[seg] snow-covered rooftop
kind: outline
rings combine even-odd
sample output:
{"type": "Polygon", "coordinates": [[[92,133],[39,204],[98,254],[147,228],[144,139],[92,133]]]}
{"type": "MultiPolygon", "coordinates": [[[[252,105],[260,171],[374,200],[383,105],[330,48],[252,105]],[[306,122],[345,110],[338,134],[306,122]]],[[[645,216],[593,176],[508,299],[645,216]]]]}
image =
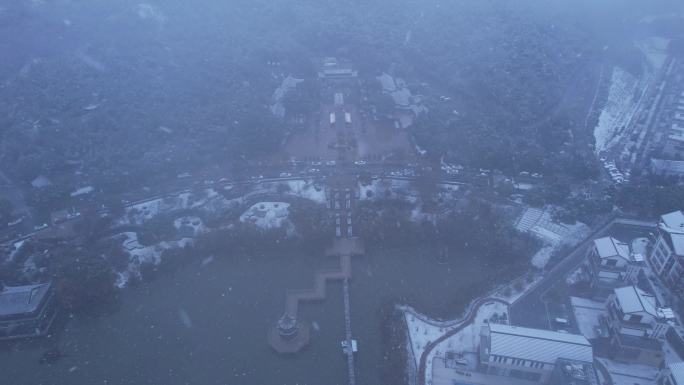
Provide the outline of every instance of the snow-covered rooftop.
{"type": "Polygon", "coordinates": [[[585,362],[593,362],[593,353],[592,346],[584,336],[566,333],[498,324],[488,324],[490,340],[489,354],[554,364],[558,358],[562,358],[585,362]]]}
{"type": "Polygon", "coordinates": [[[684,213],[680,210],[676,211],[662,215],[661,218],[662,223],[667,229],[671,229],[677,232],[684,232],[684,213]]]}
{"type": "Polygon", "coordinates": [[[657,305],[655,296],[645,292],[635,286],[628,286],[625,287],[614,289],[614,292],[622,310],[625,313],[634,313],[645,312],[654,316],[657,316],[657,305]]]}
{"type": "Polygon", "coordinates": [[[28,314],[36,311],[39,307],[43,299],[49,291],[51,283],[21,286],[9,287],[4,287],[0,293],[0,317],[28,314]]]}
{"type": "Polygon", "coordinates": [[[671,375],[677,385],[684,385],[684,362],[677,362],[668,365],[669,369],[670,369],[671,375]]]}
{"type": "Polygon", "coordinates": [[[596,248],[598,254],[600,258],[620,257],[630,261],[630,251],[628,245],[612,237],[605,237],[594,240],[594,244],[596,248]]]}

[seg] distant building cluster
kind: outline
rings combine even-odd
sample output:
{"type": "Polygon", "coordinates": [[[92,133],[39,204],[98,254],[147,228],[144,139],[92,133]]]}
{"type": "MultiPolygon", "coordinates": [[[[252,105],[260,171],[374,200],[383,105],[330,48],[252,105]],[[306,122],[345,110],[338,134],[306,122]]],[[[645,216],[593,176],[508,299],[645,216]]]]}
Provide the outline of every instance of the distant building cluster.
{"type": "Polygon", "coordinates": [[[670,176],[684,176],[684,90],[678,96],[673,107],[671,124],[665,135],[663,148],[659,158],[651,158],[651,171],[655,174],[670,176]]]}
{"type": "Polygon", "coordinates": [[[677,211],[662,216],[648,237],[636,238],[627,243],[612,235],[591,240],[581,266],[569,275],[568,281],[556,285],[568,285],[566,297],[559,300],[546,299],[546,316],[551,330],[531,328],[506,324],[508,319],[491,318],[480,325],[479,345],[475,346],[476,354],[466,349],[448,351],[436,358],[433,364],[432,385],[452,384],[485,385],[490,384],[531,385],[536,384],[559,385],[675,385],[684,385],[684,329],[680,316],[684,285],[684,213],[677,211]],[[566,319],[554,315],[553,307],[570,309],[566,319]]]}
{"type": "Polygon", "coordinates": [[[319,78],[332,80],[337,79],[342,79],[355,78],[358,76],[358,72],[352,67],[350,63],[340,61],[333,57],[327,57],[322,60],[321,68],[318,73],[319,78]]]}

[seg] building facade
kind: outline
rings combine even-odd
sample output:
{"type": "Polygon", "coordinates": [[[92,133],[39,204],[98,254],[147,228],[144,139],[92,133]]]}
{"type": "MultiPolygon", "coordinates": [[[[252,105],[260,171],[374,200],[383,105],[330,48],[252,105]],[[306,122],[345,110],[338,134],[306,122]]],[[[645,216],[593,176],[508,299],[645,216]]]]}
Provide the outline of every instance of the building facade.
{"type": "Polygon", "coordinates": [[[611,352],[615,360],[631,363],[643,364],[653,366],[659,366],[663,360],[661,342],[675,317],[670,309],[659,307],[656,297],[634,286],[628,286],[615,289],[606,302],[607,314],[601,321],[610,336],[611,352]]]}
{"type": "Polygon", "coordinates": [[[654,271],[668,287],[680,295],[684,294],[684,264],[683,260],[684,256],[684,214],[680,211],[676,211],[671,213],[663,215],[658,225],[657,238],[654,246],[650,255],[649,261],[654,271]]]}
{"type": "Polygon", "coordinates": [[[486,374],[537,382],[543,384],[548,383],[560,359],[592,366],[593,354],[592,346],[586,338],[580,335],[506,325],[496,324],[488,324],[482,327],[480,344],[479,359],[480,370],[486,374]]]}
{"type": "Polygon", "coordinates": [[[58,308],[51,282],[42,284],[8,287],[0,287],[0,340],[41,336],[47,333],[57,314],[58,308]]]}
{"type": "Polygon", "coordinates": [[[587,255],[589,280],[591,281],[593,287],[607,289],[623,286],[634,283],[644,263],[643,256],[632,254],[628,245],[612,237],[604,237],[595,240],[587,255]]]}

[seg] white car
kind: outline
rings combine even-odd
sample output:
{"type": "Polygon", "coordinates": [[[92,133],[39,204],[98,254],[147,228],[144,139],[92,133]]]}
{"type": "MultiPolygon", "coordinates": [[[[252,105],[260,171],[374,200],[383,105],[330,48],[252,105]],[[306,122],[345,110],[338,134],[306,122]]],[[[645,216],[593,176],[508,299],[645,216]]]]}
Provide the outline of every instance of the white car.
{"type": "Polygon", "coordinates": [[[367,163],[367,162],[363,160],[358,160],[360,161],[355,161],[355,165],[366,165],[367,163]]]}
{"type": "Polygon", "coordinates": [[[291,173],[283,172],[279,174],[279,177],[283,178],[287,178],[292,176],[292,174],[291,173]]]}

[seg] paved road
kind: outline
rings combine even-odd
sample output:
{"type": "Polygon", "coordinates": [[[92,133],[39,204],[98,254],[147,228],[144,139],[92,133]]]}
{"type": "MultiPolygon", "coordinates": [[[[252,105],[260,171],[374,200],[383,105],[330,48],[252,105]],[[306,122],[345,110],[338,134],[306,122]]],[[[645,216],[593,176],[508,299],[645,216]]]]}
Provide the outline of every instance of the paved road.
{"type": "Polygon", "coordinates": [[[578,267],[583,261],[586,254],[594,239],[609,235],[609,231],[614,225],[631,226],[643,228],[652,228],[655,224],[649,222],[627,219],[613,218],[594,232],[584,241],[577,246],[561,261],[549,271],[545,273],[545,277],[533,288],[514,302],[511,306],[510,311],[511,324],[534,328],[550,329],[551,327],[547,314],[546,304],[543,299],[545,293],[558,282],[565,279],[566,275],[578,267]]]}
{"type": "MultiPolygon", "coordinates": [[[[651,230],[656,223],[629,219],[613,218],[595,231],[584,241],[573,249],[570,254],[546,273],[545,277],[531,290],[510,305],[509,312],[511,324],[528,327],[546,329],[550,328],[550,323],[547,316],[546,306],[543,300],[544,294],[560,280],[565,279],[566,274],[577,268],[584,259],[588,248],[596,238],[608,235],[609,230],[615,225],[632,226],[651,230]]],[[[471,323],[482,305],[491,302],[499,302],[508,305],[508,303],[499,299],[486,297],[476,300],[466,317],[458,327],[448,332],[429,344],[421,355],[418,370],[418,385],[425,385],[428,354],[440,343],[458,332],[471,323]]]]}

